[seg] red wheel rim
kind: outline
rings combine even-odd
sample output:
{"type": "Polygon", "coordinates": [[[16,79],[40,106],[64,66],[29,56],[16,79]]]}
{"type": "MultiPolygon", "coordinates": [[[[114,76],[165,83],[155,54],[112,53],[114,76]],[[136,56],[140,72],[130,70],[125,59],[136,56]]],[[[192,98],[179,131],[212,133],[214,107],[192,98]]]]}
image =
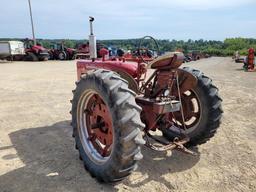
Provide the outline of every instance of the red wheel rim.
{"type": "Polygon", "coordinates": [[[95,162],[99,164],[106,162],[109,158],[111,154],[114,141],[114,130],[113,128],[111,114],[108,107],[100,95],[96,92],[92,90],[88,90],[80,97],[78,105],[78,117],[77,121],[79,126],[78,127],[78,131],[81,143],[88,157],[95,162]]]}
{"type": "Polygon", "coordinates": [[[186,128],[188,132],[190,132],[194,130],[200,121],[201,119],[201,112],[202,114],[201,104],[199,99],[198,96],[195,91],[190,90],[188,91],[187,91],[181,95],[181,100],[184,118],[185,122],[183,122],[182,114],[181,111],[171,114],[172,121],[174,122],[175,126],[179,127],[181,128],[186,128]]]}
{"type": "Polygon", "coordinates": [[[111,119],[109,111],[106,105],[102,99],[98,94],[94,94],[90,99],[88,103],[86,110],[85,108],[87,126],[87,130],[89,135],[89,139],[92,143],[96,150],[104,157],[109,156],[110,152],[111,152],[111,148],[113,141],[113,132],[111,119]]]}

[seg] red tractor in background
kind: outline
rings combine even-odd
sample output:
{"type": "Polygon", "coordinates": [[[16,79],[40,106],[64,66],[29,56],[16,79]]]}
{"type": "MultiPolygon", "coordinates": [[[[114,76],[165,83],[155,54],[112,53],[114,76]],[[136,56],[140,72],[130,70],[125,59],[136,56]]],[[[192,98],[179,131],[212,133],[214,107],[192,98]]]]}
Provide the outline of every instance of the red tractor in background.
{"type": "Polygon", "coordinates": [[[187,54],[188,57],[191,58],[192,61],[196,61],[206,57],[201,51],[193,50],[191,52],[190,50],[187,54]]]}
{"type": "Polygon", "coordinates": [[[255,61],[255,52],[254,48],[249,48],[248,50],[248,54],[245,59],[244,61],[244,65],[243,67],[245,71],[252,72],[254,71],[255,65],[256,64],[255,61]]]}
{"type": "Polygon", "coordinates": [[[142,62],[146,63],[147,62],[152,61],[152,60],[156,54],[160,52],[158,44],[154,38],[150,36],[146,36],[140,40],[138,47],[139,45],[139,48],[129,51],[125,53],[122,49],[118,49],[117,52],[118,57],[122,57],[127,61],[142,62]],[[153,44],[155,46],[154,48],[150,47],[151,48],[147,48],[144,46],[147,42],[151,42],[150,41],[154,42],[151,45],[153,44]]]}
{"type": "MultiPolygon", "coordinates": [[[[90,57],[90,51],[89,42],[83,44],[77,45],[77,51],[76,58],[79,59],[89,59],[90,57]]],[[[104,45],[100,43],[96,43],[96,45],[97,55],[100,56],[100,55],[99,51],[106,46],[104,46],[104,45]]]]}
{"type": "Polygon", "coordinates": [[[76,59],[89,59],[90,57],[89,51],[90,53],[89,47],[89,43],[85,43],[83,44],[77,45],[77,50],[76,59]]]}
{"type": "Polygon", "coordinates": [[[64,44],[63,42],[61,43],[56,43],[52,45],[50,50],[48,50],[50,59],[53,60],[71,60],[75,59],[76,54],[76,50],[71,48],[67,48],[64,44]]]}
{"type": "MultiPolygon", "coordinates": [[[[89,37],[90,55],[90,59],[77,61],[77,75],[78,79],[75,90],[73,90],[72,108],[71,112],[72,118],[73,135],[80,157],[83,162],[85,167],[93,177],[100,181],[109,182],[115,182],[123,179],[134,171],[137,167],[137,162],[143,158],[141,151],[141,145],[144,145],[155,151],[178,150],[189,154],[196,155],[196,153],[187,147],[203,144],[213,137],[221,123],[222,111],[221,105],[222,101],[218,94],[218,88],[212,84],[212,80],[208,77],[198,70],[186,67],[179,67],[183,64],[184,57],[183,53],[177,52],[170,52],[160,56],[145,60],[139,52],[139,58],[135,61],[127,61],[125,57],[108,57],[108,51],[102,49],[98,58],[96,46],[96,39],[93,33],[93,29],[92,25],[94,18],[90,17],[90,33],[89,37]]],[[[138,50],[143,49],[139,46],[138,50]]]]}
{"type": "Polygon", "coordinates": [[[25,52],[26,54],[23,60],[28,61],[47,61],[49,59],[49,55],[47,49],[45,49],[42,45],[38,43],[39,44],[34,45],[32,40],[28,39],[25,39],[24,42],[25,52]]]}

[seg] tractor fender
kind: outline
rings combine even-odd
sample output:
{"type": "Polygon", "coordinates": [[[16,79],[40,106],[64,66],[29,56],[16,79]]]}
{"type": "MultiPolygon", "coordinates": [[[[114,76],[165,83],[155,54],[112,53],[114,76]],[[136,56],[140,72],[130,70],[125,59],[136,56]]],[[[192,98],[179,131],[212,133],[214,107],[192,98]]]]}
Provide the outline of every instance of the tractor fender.
{"type": "Polygon", "coordinates": [[[139,87],[137,83],[133,77],[129,74],[126,72],[122,70],[120,70],[114,69],[116,70],[112,70],[114,71],[118,74],[125,80],[128,82],[128,87],[133,91],[136,93],[140,92],[139,91],[139,87]]]}
{"type": "Polygon", "coordinates": [[[178,77],[179,85],[180,92],[183,93],[196,87],[198,81],[196,76],[195,76],[191,73],[181,68],[179,68],[178,70],[177,68],[177,73],[178,77]]]}

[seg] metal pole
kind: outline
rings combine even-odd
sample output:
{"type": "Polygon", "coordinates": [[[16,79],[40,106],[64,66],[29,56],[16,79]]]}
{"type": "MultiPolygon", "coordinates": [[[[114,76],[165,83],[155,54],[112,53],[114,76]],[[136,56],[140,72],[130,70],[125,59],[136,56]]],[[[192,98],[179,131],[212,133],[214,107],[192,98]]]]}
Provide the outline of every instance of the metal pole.
{"type": "Polygon", "coordinates": [[[36,45],[36,40],[34,31],[34,27],[32,13],[31,4],[30,0],[28,0],[30,13],[31,24],[32,28],[32,33],[33,37],[34,45],[36,45]]]}
{"type": "Polygon", "coordinates": [[[92,24],[94,20],[94,17],[89,16],[91,17],[89,17],[90,27],[90,35],[93,35],[93,24],[92,24]]]}

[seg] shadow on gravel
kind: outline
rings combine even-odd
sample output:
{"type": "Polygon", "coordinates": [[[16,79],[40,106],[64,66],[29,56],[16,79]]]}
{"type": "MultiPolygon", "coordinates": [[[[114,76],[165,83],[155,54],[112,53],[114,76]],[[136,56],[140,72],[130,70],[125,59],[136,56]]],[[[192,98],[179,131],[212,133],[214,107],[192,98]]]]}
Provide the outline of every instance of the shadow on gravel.
{"type": "Polygon", "coordinates": [[[2,60],[0,60],[0,64],[3,64],[14,63],[14,61],[2,60]]]}
{"type": "MultiPolygon", "coordinates": [[[[24,129],[9,134],[13,147],[17,151],[17,155],[6,155],[4,158],[6,162],[15,158],[19,158],[24,164],[24,166],[16,169],[0,176],[0,181],[1,191],[5,192],[20,191],[35,191],[39,192],[54,191],[114,191],[118,189],[113,185],[101,184],[91,177],[88,172],[84,170],[82,163],[79,159],[77,151],[74,149],[74,145],[71,128],[69,125],[69,121],[62,121],[50,126],[24,129]]],[[[141,172],[142,175],[147,174],[148,178],[135,184],[127,179],[123,181],[123,184],[129,186],[130,188],[137,187],[153,180],[163,184],[170,189],[173,187],[170,182],[164,179],[164,174],[183,171],[192,167],[198,162],[199,158],[176,152],[170,157],[166,157],[165,153],[160,153],[152,151],[143,147],[144,159],[140,162],[138,172],[141,172]]],[[[0,150],[8,150],[9,147],[5,148],[1,148],[0,150]]]]}
{"type": "Polygon", "coordinates": [[[143,160],[139,163],[139,167],[137,171],[140,172],[143,176],[147,175],[146,179],[142,179],[142,182],[140,178],[139,177],[137,182],[135,178],[135,180],[128,181],[127,180],[125,184],[131,187],[138,187],[152,181],[156,181],[161,183],[171,190],[171,189],[175,189],[173,185],[172,186],[173,181],[170,181],[165,178],[165,175],[169,173],[172,174],[172,173],[181,172],[191,168],[200,160],[200,154],[197,147],[193,148],[194,153],[195,152],[199,154],[197,156],[193,156],[176,151],[173,151],[171,156],[169,158],[166,154],[166,152],[156,152],[151,150],[151,149],[144,147],[142,152],[144,156],[143,160]]]}
{"type": "Polygon", "coordinates": [[[244,69],[242,68],[237,68],[234,70],[239,71],[244,71],[244,69]]]}

